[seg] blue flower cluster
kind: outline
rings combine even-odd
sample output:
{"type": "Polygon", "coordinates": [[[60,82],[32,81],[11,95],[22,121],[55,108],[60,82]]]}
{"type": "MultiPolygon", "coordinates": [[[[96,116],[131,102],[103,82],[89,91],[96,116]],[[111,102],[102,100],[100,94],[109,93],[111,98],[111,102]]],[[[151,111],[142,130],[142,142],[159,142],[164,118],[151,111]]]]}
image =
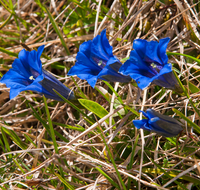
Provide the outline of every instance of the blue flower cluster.
{"type": "MultiPolygon", "coordinates": [[[[76,64],[72,67],[68,73],[71,76],[76,75],[81,79],[85,79],[94,88],[98,79],[113,82],[119,82],[126,83],[131,82],[132,79],[135,80],[138,86],[142,90],[147,87],[152,83],[160,86],[169,89],[179,92],[181,92],[179,85],[172,71],[172,65],[168,61],[166,53],[167,46],[171,38],[165,38],[160,40],[159,43],[155,41],[148,41],[140,39],[134,40],[133,45],[133,49],[130,54],[130,57],[123,65],[116,56],[113,55],[113,50],[106,36],[106,30],[103,30],[100,35],[96,36],[92,41],[85,42],[81,45],[76,58],[77,60],[76,64]]],[[[45,96],[45,97],[60,101],[63,100],[53,91],[55,90],[67,99],[71,100],[75,99],[74,93],[68,88],[54,77],[48,72],[42,68],[40,57],[44,49],[44,46],[40,46],[37,51],[34,50],[29,52],[23,49],[19,54],[17,59],[15,59],[10,70],[4,75],[0,81],[1,83],[5,83],[10,89],[10,99],[15,98],[21,91],[31,90],[45,96]]],[[[136,127],[156,132],[167,137],[175,136],[182,131],[181,123],[170,117],[162,115],[149,108],[146,113],[142,112],[147,119],[139,120],[134,120],[133,122],[136,127]]]]}

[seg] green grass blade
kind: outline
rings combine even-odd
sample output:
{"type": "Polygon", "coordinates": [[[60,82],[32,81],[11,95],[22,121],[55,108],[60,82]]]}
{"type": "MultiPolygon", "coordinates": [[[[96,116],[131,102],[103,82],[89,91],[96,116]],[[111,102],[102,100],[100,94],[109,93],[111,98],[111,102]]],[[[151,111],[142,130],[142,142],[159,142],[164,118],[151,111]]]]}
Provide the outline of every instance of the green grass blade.
{"type": "Polygon", "coordinates": [[[30,103],[29,105],[34,113],[33,112],[34,117],[40,121],[45,128],[49,134],[51,134],[50,130],[49,125],[46,124],[46,123],[40,116],[36,111],[30,103]]]}
{"type": "Polygon", "coordinates": [[[18,57],[18,54],[5,49],[1,47],[0,46],[0,51],[14,57],[18,57]]]}
{"type": "Polygon", "coordinates": [[[86,129],[81,126],[77,127],[69,125],[68,125],[61,123],[53,122],[53,124],[64,127],[65,128],[71,129],[72,130],[76,130],[81,132],[86,131],[84,130],[86,129]]]}
{"type": "Polygon", "coordinates": [[[126,187],[118,170],[114,160],[111,153],[109,148],[106,142],[103,134],[101,134],[101,136],[106,147],[106,149],[108,152],[108,154],[110,158],[112,163],[117,175],[122,186],[124,190],[126,190],[126,187]]]}
{"type": "Polygon", "coordinates": [[[55,134],[52,122],[51,120],[49,111],[45,96],[43,96],[44,103],[45,105],[45,109],[48,120],[49,125],[50,129],[50,134],[53,141],[54,146],[55,150],[56,153],[60,152],[58,150],[58,146],[56,141],[55,134]]]}
{"type": "Polygon", "coordinates": [[[54,173],[65,186],[70,190],[75,190],[75,188],[71,185],[63,178],[58,174],[56,173],[54,173]]]}
{"type": "MultiPolygon", "coordinates": [[[[5,127],[1,127],[1,131],[4,143],[7,150],[7,152],[11,152],[8,140],[5,133],[4,128],[5,127]]],[[[7,155],[10,157],[8,158],[12,158],[12,155],[11,154],[7,155]]],[[[4,146],[3,145],[3,147],[4,147],[4,146]]]]}
{"type": "Polygon", "coordinates": [[[13,15],[14,14],[10,14],[10,15],[2,25],[0,25],[0,29],[2,29],[5,25],[6,27],[6,23],[7,25],[11,19],[13,15]]]}
{"type": "Polygon", "coordinates": [[[120,189],[119,185],[113,181],[113,179],[108,176],[105,172],[100,169],[101,168],[96,167],[96,168],[108,181],[114,186],[119,189],[120,189]]]}
{"type": "MultiPolygon", "coordinates": [[[[171,179],[173,178],[169,175],[171,174],[167,174],[169,173],[167,172],[158,164],[152,159],[151,160],[160,170],[161,171],[169,178],[171,179]]],[[[174,182],[178,185],[185,190],[187,190],[187,188],[181,183],[176,180],[174,182]]]]}
{"type": "MultiPolygon", "coordinates": [[[[134,160],[134,156],[136,148],[139,138],[139,134],[138,134],[134,143],[134,145],[132,149],[131,157],[130,162],[127,167],[127,170],[133,169],[132,168],[134,160]]],[[[128,181],[127,189],[130,189],[131,188],[131,184],[132,178],[131,179],[129,176],[128,181]]]]}
{"type": "Polygon", "coordinates": [[[43,3],[42,6],[47,14],[50,20],[53,27],[60,39],[63,46],[64,47],[67,54],[70,55],[69,49],[68,48],[66,44],[62,34],[58,26],[53,17],[49,11],[43,3]]]}
{"type": "Polygon", "coordinates": [[[200,133],[200,127],[196,124],[186,117],[185,116],[185,115],[181,113],[181,112],[174,108],[172,110],[177,114],[183,119],[186,121],[187,121],[187,122],[190,126],[194,127],[195,130],[199,133],[200,133]]]}
{"type": "Polygon", "coordinates": [[[82,98],[87,99],[89,98],[86,96],[85,95],[78,85],[72,75],[71,77],[74,83],[78,89],[80,93],[82,98]]]}
{"type": "Polygon", "coordinates": [[[2,127],[4,131],[5,132],[9,135],[12,140],[21,148],[23,149],[23,150],[27,148],[27,145],[23,142],[22,142],[20,138],[15,132],[4,127],[2,127]]]}
{"type": "Polygon", "coordinates": [[[176,73],[173,71],[174,74],[178,82],[184,93],[188,99],[195,111],[198,115],[200,118],[200,112],[199,111],[194,104],[187,91],[182,84],[176,73]]]}
{"type": "Polygon", "coordinates": [[[89,120],[86,120],[91,124],[95,123],[95,121],[89,117],[75,105],[71,102],[58,93],[56,90],[54,90],[56,94],[60,97],[67,103],[70,105],[85,117],[89,120]]]}
{"type": "Polygon", "coordinates": [[[178,53],[172,52],[167,52],[167,55],[173,55],[184,56],[190,58],[199,63],[200,63],[200,60],[192,56],[185,54],[178,53]]]}

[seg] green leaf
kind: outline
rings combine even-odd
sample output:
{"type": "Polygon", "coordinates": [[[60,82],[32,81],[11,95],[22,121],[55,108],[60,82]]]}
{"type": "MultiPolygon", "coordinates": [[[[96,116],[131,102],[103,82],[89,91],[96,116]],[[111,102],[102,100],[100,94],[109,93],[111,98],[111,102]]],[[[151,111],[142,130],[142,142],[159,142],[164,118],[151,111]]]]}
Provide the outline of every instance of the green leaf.
{"type": "Polygon", "coordinates": [[[59,179],[62,183],[66,185],[69,190],[75,190],[73,186],[68,183],[64,178],[57,173],[54,173],[59,179]]]}
{"type": "Polygon", "coordinates": [[[54,122],[53,123],[53,124],[67,128],[73,130],[82,131],[80,132],[86,131],[84,130],[86,129],[81,126],[77,127],[73,126],[60,123],[54,122]]]}
{"type": "Polygon", "coordinates": [[[101,136],[104,143],[106,147],[106,149],[108,152],[108,154],[112,163],[118,178],[124,190],[127,190],[123,180],[120,174],[120,172],[119,172],[114,159],[112,154],[111,153],[109,146],[107,144],[103,134],[101,132],[101,136]]]}
{"type": "Polygon", "coordinates": [[[0,46],[0,51],[14,57],[18,57],[18,54],[10,51],[1,47],[0,46]]]}
{"type": "Polygon", "coordinates": [[[56,154],[57,152],[58,154],[58,146],[56,141],[55,134],[53,126],[50,115],[48,107],[45,96],[43,96],[44,103],[45,107],[45,109],[47,116],[50,129],[50,133],[54,146],[56,154]]]}
{"type": "Polygon", "coordinates": [[[63,36],[57,24],[49,11],[42,3],[42,6],[47,14],[50,20],[53,27],[60,39],[63,46],[64,47],[67,54],[70,55],[69,49],[68,48],[66,44],[63,36]]]}
{"type": "Polygon", "coordinates": [[[109,181],[113,186],[114,186],[119,189],[120,189],[119,185],[112,180],[114,179],[111,178],[103,171],[98,167],[95,168],[109,181]]]}
{"type": "Polygon", "coordinates": [[[20,138],[15,132],[4,127],[1,128],[5,131],[3,132],[5,132],[9,135],[12,140],[21,148],[24,150],[27,149],[27,145],[23,142],[22,142],[20,138]]]}
{"type": "Polygon", "coordinates": [[[200,127],[193,122],[189,119],[186,117],[185,116],[185,115],[181,113],[181,112],[174,108],[172,110],[177,114],[183,119],[186,121],[187,121],[187,122],[190,126],[194,127],[195,130],[199,133],[200,133],[200,127]]]}
{"type": "Polygon", "coordinates": [[[74,102],[78,102],[79,104],[79,101],[75,100],[70,100],[70,101],[65,98],[55,90],[54,90],[56,94],[60,97],[67,103],[70,105],[80,113],[87,118],[84,119],[91,124],[95,123],[95,121],[89,117],[74,104],[72,103],[74,102]]]}
{"type": "Polygon", "coordinates": [[[192,59],[200,64],[200,60],[192,56],[185,54],[178,53],[172,52],[167,52],[167,55],[173,55],[184,56],[192,59]]]}
{"type": "MultiPolygon", "coordinates": [[[[136,148],[139,138],[139,134],[138,134],[134,143],[134,145],[132,149],[131,157],[130,162],[127,166],[127,170],[131,170],[134,162],[134,157],[136,148]]],[[[131,187],[131,182],[133,179],[129,177],[128,180],[128,185],[127,186],[129,190],[131,187]]]]}
{"type": "Polygon", "coordinates": [[[189,85],[189,89],[191,92],[192,93],[196,93],[200,91],[200,89],[195,86],[195,85],[190,82],[187,84],[189,85]]]}
{"type": "MultiPolygon", "coordinates": [[[[108,114],[108,111],[100,105],[97,103],[90,100],[84,99],[79,99],[78,102],[79,100],[80,104],[90,111],[95,114],[99,117],[102,118],[108,114]]],[[[109,119],[104,120],[109,124],[109,119]]],[[[112,122],[113,125],[115,123],[113,119],[112,122]]]]}

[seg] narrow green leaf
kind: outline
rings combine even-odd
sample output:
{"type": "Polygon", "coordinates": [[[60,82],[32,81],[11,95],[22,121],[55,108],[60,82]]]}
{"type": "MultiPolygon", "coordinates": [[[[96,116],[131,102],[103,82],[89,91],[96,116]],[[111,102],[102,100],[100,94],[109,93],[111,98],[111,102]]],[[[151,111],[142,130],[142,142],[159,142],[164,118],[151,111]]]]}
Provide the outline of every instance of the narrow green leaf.
{"type": "Polygon", "coordinates": [[[124,104],[122,100],[118,94],[114,89],[107,81],[103,81],[115,94],[119,101],[124,107],[125,112],[127,113],[127,110],[126,109],[130,110],[131,112],[138,116],[139,116],[138,112],[134,110],[135,109],[128,107],[130,106],[124,105],[124,104]]]}
{"type": "Polygon", "coordinates": [[[73,126],[60,123],[54,122],[53,123],[53,124],[67,128],[73,130],[82,131],[80,132],[86,131],[84,130],[86,129],[81,126],[77,127],[73,126]]]}
{"type": "MultiPolygon", "coordinates": [[[[170,178],[170,179],[174,177],[171,177],[169,173],[167,172],[158,164],[152,159],[151,160],[160,170],[161,171],[166,175],[166,177],[170,178]]],[[[176,180],[174,182],[178,185],[185,190],[187,190],[187,188],[181,183],[176,180]]]]}
{"type": "Polygon", "coordinates": [[[45,96],[43,96],[44,103],[45,105],[45,109],[47,116],[50,129],[50,134],[54,145],[55,151],[58,155],[59,150],[58,152],[58,149],[57,142],[56,141],[55,134],[52,122],[51,120],[49,111],[45,96]]]}
{"type": "Polygon", "coordinates": [[[178,53],[172,52],[167,52],[167,55],[173,55],[184,56],[190,58],[199,63],[200,63],[200,60],[192,56],[185,54],[178,53]]]}
{"type": "Polygon", "coordinates": [[[4,131],[5,132],[9,135],[12,140],[21,148],[23,149],[23,150],[27,148],[27,145],[23,142],[21,140],[17,134],[12,130],[10,130],[4,127],[2,127],[4,131]]]}
{"type": "Polygon", "coordinates": [[[123,188],[123,190],[126,190],[126,187],[118,170],[115,162],[113,158],[109,148],[106,142],[103,134],[101,132],[101,136],[104,143],[106,147],[106,149],[108,152],[108,154],[110,158],[114,168],[115,168],[116,173],[123,188]]]}
{"type": "Polygon", "coordinates": [[[85,95],[78,85],[72,75],[71,77],[74,83],[78,89],[81,94],[81,97],[85,99],[88,99],[86,95],[85,97],[85,95]]]}
{"type": "Polygon", "coordinates": [[[112,180],[114,179],[111,178],[103,171],[98,167],[95,168],[109,181],[113,186],[114,186],[119,189],[120,189],[119,185],[112,180]]]}
{"type": "Polygon", "coordinates": [[[36,111],[30,103],[29,105],[33,111],[34,113],[33,114],[35,118],[39,120],[46,129],[49,134],[51,134],[50,130],[49,125],[46,124],[46,123],[40,116],[36,111]]]}
{"type": "Polygon", "coordinates": [[[198,109],[197,109],[190,96],[187,91],[184,87],[177,75],[173,70],[173,72],[178,82],[184,93],[188,99],[190,103],[191,104],[195,111],[198,115],[200,118],[200,113],[198,109]]]}
{"type": "Polygon", "coordinates": [[[28,135],[24,134],[24,135],[28,141],[30,141],[37,149],[37,146],[28,135]]]}
{"type": "MultiPolygon", "coordinates": [[[[9,152],[11,151],[10,148],[9,143],[4,130],[4,127],[1,127],[1,131],[4,143],[8,153],[9,152]]],[[[12,158],[12,156],[13,155],[9,154],[9,158],[12,158]]],[[[4,146],[3,145],[3,147],[4,147],[4,146]]],[[[5,149],[4,148],[4,150],[5,150],[5,149]]]]}
{"type": "Polygon", "coordinates": [[[63,46],[64,47],[67,54],[70,55],[69,49],[68,48],[66,44],[62,34],[57,24],[49,11],[44,4],[40,4],[42,5],[50,20],[53,27],[60,39],[63,46]]]}
{"type": "Polygon", "coordinates": [[[69,190],[75,190],[75,188],[71,185],[63,178],[58,174],[56,173],[54,173],[59,179],[61,182],[67,186],[68,189],[69,187],[69,190]]]}
{"type": "Polygon", "coordinates": [[[18,54],[5,49],[1,47],[0,46],[0,51],[14,57],[18,57],[18,54]]]}
{"type": "Polygon", "coordinates": [[[61,95],[55,90],[54,90],[56,94],[60,97],[67,103],[70,105],[85,117],[86,117],[88,122],[91,124],[95,123],[95,121],[89,117],[86,115],[88,114],[86,114],[82,111],[75,105],[70,101],[65,98],[61,95]]]}
{"type": "Polygon", "coordinates": [[[6,152],[2,139],[0,137],[0,147],[2,148],[3,152],[6,152]]]}
{"type": "Polygon", "coordinates": [[[11,19],[13,15],[14,14],[10,14],[10,15],[2,25],[0,25],[0,29],[2,29],[5,25],[6,27],[6,23],[7,25],[11,19]]]}
{"type": "Polygon", "coordinates": [[[200,133],[200,127],[196,124],[186,117],[185,116],[185,115],[181,113],[181,112],[174,108],[172,110],[177,114],[183,119],[186,121],[187,121],[187,122],[190,126],[194,127],[195,130],[199,133],[200,133]]]}
{"type": "Polygon", "coordinates": [[[196,93],[200,91],[200,89],[193,84],[193,83],[190,82],[188,83],[189,89],[191,92],[192,93],[196,93]]]}
{"type": "MultiPolygon", "coordinates": [[[[134,160],[134,156],[136,148],[139,138],[139,134],[138,134],[134,143],[134,145],[132,149],[131,157],[130,162],[127,166],[128,171],[129,170],[132,169],[133,164],[134,160]]],[[[128,180],[127,189],[131,189],[131,182],[133,179],[129,177],[128,180]]]]}
{"type": "Polygon", "coordinates": [[[26,173],[19,163],[18,163],[16,159],[13,159],[13,160],[17,166],[21,171],[22,173],[26,173]]]}
{"type": "MultiPolygon", "coordinates": [[[[78,99],[78,100],[82,106],[83,106],[90,111],[95,114],[99,117],[102,118],[108,114],[108,111],[103,107],[97,103],[93,101],[85,99],[78,99]]],[[[109,119],[104,120],[109,124],[109,119]]],[[[113,125],[115,123],[113,119],[112,122],[113,125]]]]}

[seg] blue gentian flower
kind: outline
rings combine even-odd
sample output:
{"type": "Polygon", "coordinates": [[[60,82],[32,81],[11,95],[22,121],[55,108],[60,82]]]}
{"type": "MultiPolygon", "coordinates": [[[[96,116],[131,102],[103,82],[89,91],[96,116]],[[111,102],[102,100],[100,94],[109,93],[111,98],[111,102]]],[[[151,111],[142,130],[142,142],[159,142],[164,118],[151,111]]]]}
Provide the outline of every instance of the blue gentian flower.
{"type": "Polygon", "coordinates": [[[137,120],[133,120],[133,123],[136,128],[141,129],[139,128],[146,130],[158,133],[159,134],[166,137],[172,137],[178,135],[183,129],[181,126],[183,125],[175,119],[165,115],[163,115],[151,109],[147,109],[146,113],[142,111],[139,111],[143,113],[143,115],[148,119],[137,120]]]}
{"type": "Polygon", "coordinates": [[[40,58],[41,55],[44,49],[44,46],[40,46],[37,51],[34,50],[29,52],[24,49],[19,52],[18,58],[13,61],[12,68],[1,78],[0,82],[6,84],[6,86],[10,88],[10,99],[12,99],[17,96],[20,92],[24,91],[29,90],[45,95],[45,97],[60,101],[62,101],[62,99],[52,90],[54,89],[67,99],[72,100],[70,99],[75,99],[74,93],[49,73],[46,70],[42,69],[42,64],[40,58]]]}
{"type": "Polygon", "coordinates": [[[133,51],[131,51],[130,57],[122,66],[119,70],[120,73],[127,76],[128,75],[137,82],[138,86],[142,90],[150,85],[150,83],[153,83],[159,86],[178,91],[180,91],[180,88],[178,82],[175,77],[172,71],[172,65],[168,63],[168,57],[166,54],[166,49],[168,44],[170,40],[171,39],[167,37],[160,40],[159,43],[155,41],[148,41],[140,39],[134,40],[133,45],[133,51]]]}
{"type": "Polygon", "coordinates": [[[77,75],[80,79],[84,79],[87,80],[90,85],[94,88],[95,85],[97,81],[97,79],[99,79],[112,82],[124,82],[122,83],[130,82],[132,79],[128,76],[122,76],[124,75],[118,73],[119,68],[123,65],[122,64],[114,55],[113,57],[112,49],[112,45],[111,47],[108,40],[106,37],[106,30],[101,31],[101,35],[97,35],[91,42],[91,40],[84,43],[80,45],[79,51],[76,58],[77,60],[76,64],[72,67],[68,73],[68,75],[77,75]]]}

